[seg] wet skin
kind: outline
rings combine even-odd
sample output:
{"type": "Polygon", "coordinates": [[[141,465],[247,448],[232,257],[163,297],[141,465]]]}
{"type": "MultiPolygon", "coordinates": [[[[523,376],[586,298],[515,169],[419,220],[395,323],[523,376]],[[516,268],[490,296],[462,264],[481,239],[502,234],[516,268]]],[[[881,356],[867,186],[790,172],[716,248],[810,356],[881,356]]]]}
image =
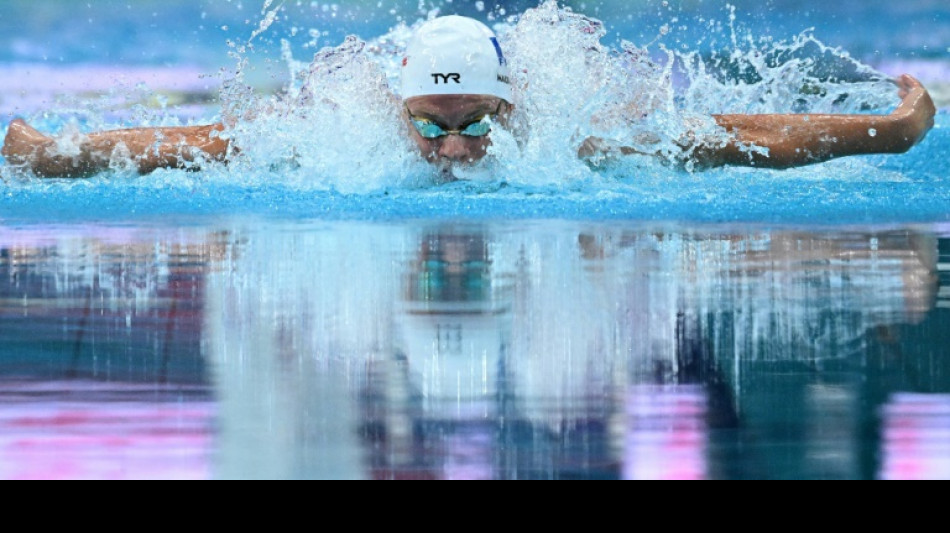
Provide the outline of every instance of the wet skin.
{"type": "Polygon", "coordinates": [[[455,164],[473,164],[484,158],[491,143],[490,135],[483,137],[470,137],[454,134],[436,139],[424,139],[412,124],[408,114],[433,121],[447,131],[459,130],[487,115],[499,113],[495,120],[504,126],[511,111],[511,105],[496,97],[477,95],[437,95],[415,97],[407,100],[405,118],[411,138],[419,149],[420,153],[429,162],[438,165],[445,171],[455,164]]]}
{"type": "MultiPolygon", "coordinates": [[[[691,159],[702,168],[725,165],[788,168],[812,164],[852,155],[906,152],[923,140],[934,125],[935,107],[931,96],[918,80],[906,75],[894,81],[903,102],[892,115],[713,115],[716,122],[733,136],[724,146],[702,139],[684,139],[682,146],[691,159]],[[768,149],[768,155],[748,152],[749,145],[768,149]]],[[[79,141],[78,154],[61,154],[56,140],[40,133],[21,120],[16,120],[10,125],[2,152],[8,163],[25,168],[42,177],[84,177],[106,170],[117,160],[132,161],[143,174],[159,168],[194,168],[204,160],[226,161],[238,148],[218,135],[227,129],[222,125],[176,128],[146,128],[89,134],[79,141]]],[[[472,95],[417,96],[406,101],[403,112],[409,135],[425,159],[441,168],[443,176],[451,176],[452,166],[473,164],[484,158],[491,143],[490,135],[478,138],[453,134],[437,139],[423,139],[408,118],[410,113],[437,123],[447,130],[459,130],[487,114],[498,113],[497,122],[504,127],[513,107],[496,97],[472,95]]],[[[602,148],[599,139],[589,139],[580,147],[579,156],[586,157],[610,151],[602,148]]],[[[639,153],[632,149],[620,147],[621,154],[639,153]]]]}
{"type": "Polygon", "coordinates": [[[902,102],[892,114],[883,116],[869,115],[714,115],[715,120],[735,138],[724,148],[700,147],[696,154],[699,163],[709,166],[737,165],[784,169],[819,163],[845,156],[875,154],[904,154],[921,142],[934,127],[936,110],[934,102],[926,88],[913,76],[905,75],[894,81],[902,102]],[[768,148],[770,154],[750,153],[742,148],[751,145],[768,148]]]}

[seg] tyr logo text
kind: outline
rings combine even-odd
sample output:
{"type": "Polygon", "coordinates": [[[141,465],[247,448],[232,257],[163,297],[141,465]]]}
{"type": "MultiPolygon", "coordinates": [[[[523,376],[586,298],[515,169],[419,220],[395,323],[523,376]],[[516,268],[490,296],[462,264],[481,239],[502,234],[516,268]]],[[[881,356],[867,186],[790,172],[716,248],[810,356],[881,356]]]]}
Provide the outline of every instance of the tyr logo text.
{"type": "Polygon", "coordinates": [[[457,84],[461,84],[461,75],[457,73],[442,74],[440,73],[433,73],[432,76],[434,80],[436,85],[439,85],[441,79],[442,84],[449,84],[450,80],[455,82],[457,84]]]}

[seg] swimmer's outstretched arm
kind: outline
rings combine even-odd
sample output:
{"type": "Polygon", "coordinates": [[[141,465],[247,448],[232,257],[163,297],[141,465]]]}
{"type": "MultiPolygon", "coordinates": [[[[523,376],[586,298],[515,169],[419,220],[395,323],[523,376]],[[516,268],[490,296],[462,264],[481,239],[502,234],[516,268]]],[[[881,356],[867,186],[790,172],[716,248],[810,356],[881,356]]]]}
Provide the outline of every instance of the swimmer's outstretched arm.
{"type": "Polygon", "coordinates": [[[113,131],[90,134],[78,138],[71,149],[64,149],[62,143],[37,131],[22,120],[15,120],[9,127],[2,153],[8,164],[25,167],[38,176],[52,178],[76,178],[89,176],[108,169],[112,163],[120,159],[126,159],[134,163],[140,173],[148,173],[160,168],[189,168],[200,158],[223,161],[228,153],[229,141],[218,136],[225,126],[219,124],[206,126],[171,128],[145,128],[113,131]]]}
{"type": "Polygon", "coordinates": [[[936,110],[933,100],[921,83],[907,74],[897,81],[903,102],[893,114],[886,116],[854,115],[720,115],[713,118],[735,137],[726,147],[699,147],[696,152],[697,163],[710,166],[735,165],[774,168],[788,168],[818,163],[850,155],[889,153],[905,153],[921,141],[933,127],[936,110]],[[743,148],[750,145],[768,149],[768,155],[743,148]]]}

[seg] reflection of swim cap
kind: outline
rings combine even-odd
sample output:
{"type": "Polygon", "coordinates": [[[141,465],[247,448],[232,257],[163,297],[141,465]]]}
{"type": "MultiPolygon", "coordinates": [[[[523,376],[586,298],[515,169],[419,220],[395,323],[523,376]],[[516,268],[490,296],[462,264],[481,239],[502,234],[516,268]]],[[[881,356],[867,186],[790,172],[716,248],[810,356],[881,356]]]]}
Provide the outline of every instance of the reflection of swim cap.
{"type": "Polygon", "coordinates": [[[402,98],[407,99],[417,96],[440,95],[492,95],[511,102],[511,89],[506,61],[495,35],[487,26],[473,19],[457,16],[447,16],[432,20],[422,25],[409,43],[401,74],[402,88],[402,98]]]}

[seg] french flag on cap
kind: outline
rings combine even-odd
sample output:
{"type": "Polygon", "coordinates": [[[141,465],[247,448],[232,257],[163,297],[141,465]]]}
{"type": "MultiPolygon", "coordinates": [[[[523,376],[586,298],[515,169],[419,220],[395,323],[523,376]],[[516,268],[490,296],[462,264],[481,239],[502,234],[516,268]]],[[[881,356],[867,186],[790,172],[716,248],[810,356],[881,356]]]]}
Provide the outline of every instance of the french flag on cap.
{"type": "Polygon", "coordinates": [[[491,37],[491,41],[495,49],[498,56],[500,66],[507,66],[507,61],[504,55],[501,47],[496,37],[491,37]]]}

